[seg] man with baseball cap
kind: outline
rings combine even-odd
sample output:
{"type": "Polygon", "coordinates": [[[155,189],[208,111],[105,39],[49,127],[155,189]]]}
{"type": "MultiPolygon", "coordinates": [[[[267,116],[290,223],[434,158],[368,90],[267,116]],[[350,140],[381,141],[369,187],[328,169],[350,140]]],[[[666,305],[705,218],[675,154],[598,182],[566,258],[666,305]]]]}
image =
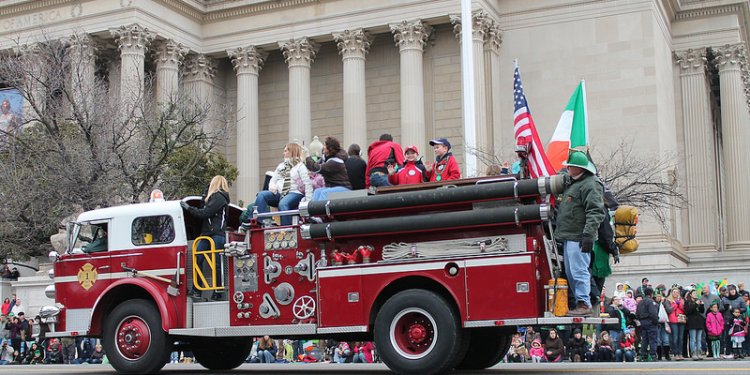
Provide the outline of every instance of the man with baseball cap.
{"type": "Polygon", "coordinates": [[[419,154],[417,146],[412,145],[405,148],[405,163],[401,166],[388,165],[389,182],[394,185],[400,185],[421,183],[426,181],[425,174],[425,167],[421,160],[418,157],[419,154]]]}
{"type": "Polygon", "coordinates": [[[436,163],[428,163],[426,167],[426,176],[430,182],[452,180],[456,180],[461,178],[460,170],[457,162],[450,151],[451,145],[449,141],[445,138],[438,138],[430,141],[429,143],[433,148],[436,158],[436,163]]]}

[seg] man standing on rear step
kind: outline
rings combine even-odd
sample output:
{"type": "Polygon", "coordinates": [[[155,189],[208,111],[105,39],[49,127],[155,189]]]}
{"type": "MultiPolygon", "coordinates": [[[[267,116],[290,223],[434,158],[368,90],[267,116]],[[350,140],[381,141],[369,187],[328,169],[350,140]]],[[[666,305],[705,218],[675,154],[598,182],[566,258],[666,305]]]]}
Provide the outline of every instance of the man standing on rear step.
{"type": "Polygon", "coordinates": [[[555,232],[556,238],[564,243],[564,262],[568,283],[576,300],[576,307],[568,312],[568,316],[587,317],[592,315],[592,307],[590,297],[590,282],[591,276],[589,268],[591,260],[591,253],[598,234],[598,228],[605,216],[603,197],[603,190],[597,180],[595,167],[584,153],[579,151],[574,151],[569,156],[568,161],[562,164],[568,168],[565,191],[558,196],[557,226],[555,232]]]}

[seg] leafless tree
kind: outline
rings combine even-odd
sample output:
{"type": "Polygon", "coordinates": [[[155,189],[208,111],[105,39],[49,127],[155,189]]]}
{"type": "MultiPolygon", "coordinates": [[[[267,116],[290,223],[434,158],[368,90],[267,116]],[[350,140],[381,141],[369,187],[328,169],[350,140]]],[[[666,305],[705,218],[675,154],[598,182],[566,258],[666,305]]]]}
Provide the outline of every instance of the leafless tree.
{"type": "MultiPolygon", "coordinates": [[[[88,47],[82,38],[75,37],[65,41],[48,39],[31,45],[17,44],[14,52],[0,56],[0,82],[19,91],[26,103],[20,126],[0,134],[0,226],[0,257],[36,255],[45,252],[51,234],[56,233],[61,220],[77,210],[84,210],[143,200],[153,188],[159,186],[165,175],[178,176],[196,168],[215,158],[215,147],[226,135],[226,120],[208,117],[213,113],[223,114],[227,111],[211,110],[208,105],[194,102],[188,97],[173,97],[166,103],[154,103],[150,77],[143,77],[144,89],[125,102],[110,90],[107,78],[94,75],[91,56],[80,52],[88,47]]],[[[179,178],[172,178],[169,185],[160,186],[168,197],[189,189],[182,185],[179,178]]],[[[236,169],[224,163],[229,170],[230,178],[236,177],[236,169]]]]}
{"type": "Polygon", "coordinates": [[[607,184],[620,203],[635,206],[643,212],[651,215],[664,225],[669,221],[670,211],[674,208],[684,208],[688,203],[686,197],[682,192],[678,183],[677,172],[677,154],[644,153],[634,151],[634,141],[622,140],[615,148],[607,150],[596,149],[592,152],[594,161],[603,181],[607,184]]]}

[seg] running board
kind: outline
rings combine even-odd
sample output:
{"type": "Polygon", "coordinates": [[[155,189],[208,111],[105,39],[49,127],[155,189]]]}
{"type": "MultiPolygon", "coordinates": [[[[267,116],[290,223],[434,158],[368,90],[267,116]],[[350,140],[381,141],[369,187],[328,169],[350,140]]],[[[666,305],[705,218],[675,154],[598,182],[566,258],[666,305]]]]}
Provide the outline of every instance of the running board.
{"type": "Polygon", "coordinates": [[[178,329],[170,329],[168,334],[178,336],[224,337],[262,336],[265,335],[274,336],[297,335],[316,335],[317,324],[290,324],[288,325],[269,325],[247,326],[228,326],[178,329]]]}
{"type": "Polygon", "coordinates": [[[590,317],[545,317],[541,318],[532,318],[510,319],[492,320],[470,321],[464,321],[464,328],[494,327],[515,326],[538,325],[559,325],[582,324],[617,324],[620,320],[616,318],[590,317]]]}

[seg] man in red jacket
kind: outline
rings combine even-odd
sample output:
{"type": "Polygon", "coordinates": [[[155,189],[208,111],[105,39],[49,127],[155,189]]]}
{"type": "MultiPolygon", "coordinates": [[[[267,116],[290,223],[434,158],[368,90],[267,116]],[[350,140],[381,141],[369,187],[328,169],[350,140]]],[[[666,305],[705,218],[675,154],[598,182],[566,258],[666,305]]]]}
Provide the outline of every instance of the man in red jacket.
{"type": "Polygon", "coordinates": [[[391,184],[388,180],[388,165],[402,165],[404,161],[403,151],[398,143],[393,142],[393,137],[386,133],[380,136],[379,141],[373,142],[368,149],[368,160],[366,172],[366,185],[369,189],[371,185],[376,187],[381,186],[390,186],[391,184]]]}
{"type": "Polygon", "coordinates": [[[449,141],[445,138],[438,138],[430,141],[429,143],[433,148],[436,158],[436,163],[428,163],[426,167],[426,175],[430,182],[450,180],[456,180],[461,178],[460,170],[457,162],[450,151],[451,145],[449,141]]]}

